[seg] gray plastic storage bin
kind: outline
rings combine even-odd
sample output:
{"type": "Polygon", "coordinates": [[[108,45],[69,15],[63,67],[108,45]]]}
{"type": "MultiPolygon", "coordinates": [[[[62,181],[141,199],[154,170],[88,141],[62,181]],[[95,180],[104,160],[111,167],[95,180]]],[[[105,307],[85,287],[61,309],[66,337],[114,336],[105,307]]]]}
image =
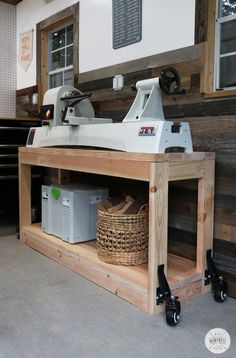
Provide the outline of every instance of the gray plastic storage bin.
{"type": "Polygon", "coordinates": [[[99,203],[108,197],[108,189],[95,186],[81,185],[75,188],[62,189],[62,239],[70,243],[74,243],[86,241],[96,239],[97,208],[97,204],[99,203]]]}
{"type": "Polygon", "coordinates": [[[60,185],[42,186],[42,230],[49,234],[56,236],[70,243],[75,243],[96,239],[97,208],[97,204],[107,198],[109,193],[107,188],[84,184],[69,184],[67,185],[60,185]]]}

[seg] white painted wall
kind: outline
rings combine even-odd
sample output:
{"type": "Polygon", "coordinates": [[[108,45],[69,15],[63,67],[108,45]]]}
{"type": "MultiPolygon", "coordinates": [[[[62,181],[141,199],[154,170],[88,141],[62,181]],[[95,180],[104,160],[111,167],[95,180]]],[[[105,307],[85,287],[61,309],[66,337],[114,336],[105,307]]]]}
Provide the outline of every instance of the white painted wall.
{"type": "Polygon", "coordinates": [[[175,49],[193,45],[194,41],[195,0],[143,0],[142,23],[142,41],[116,50],[112,49],[112,0],[82,0],[80,8],[81,9],[80,24],[80,72],[85,72],[90,70],[128,61],[147,56],[164,52],[175,49]]]}
{"type": "Polygon", "coordinates": [[[36,85],[36,24],[45,19],[69,6],[70,6],[77,2],[77,0],[51,0],[50,2],[46,2],[43,0],[24,0],[17,5],[17,57],[19,52],[19,37],[20,33],[25,32],[29,30],[34,29],[33,40],[33,59],[26,73],[17,61],[17,89],[19,89],[36,85]]]}
{"type": "MultiPolygon", "coordinates": [[[[173,1],[157,0],[143,0],[142,27],[142,40],[138,43],[114,50],[112,47],[112,0],[80,0],[80,12],[79,65],[80,73],[84,72],[160,53],[188,46],[193,45],[194,41],[195,0],[177,0],[173,1]]],[[[53,0],[45,2],[45,0],[24,0],[17,5],[17,50],[19,45],[19,34],[33,28],[36,30],[36,24],[44,19],[61,10],[77,2],[76,0],[53,0]]],[[[33,60],[27,72],[25,72],[17,63],[17,89],[31,86],[36,84],[36,31],[34,31],[34,47],[33,60]]]]}

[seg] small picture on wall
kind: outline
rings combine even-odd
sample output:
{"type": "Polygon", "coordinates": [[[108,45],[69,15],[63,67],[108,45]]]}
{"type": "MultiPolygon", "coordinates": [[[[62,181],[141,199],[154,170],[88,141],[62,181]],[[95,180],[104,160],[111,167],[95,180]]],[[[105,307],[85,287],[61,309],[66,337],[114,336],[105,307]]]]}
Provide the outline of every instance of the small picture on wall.
{"type": "Polygon", "coordinates": [[[18,60],[25,72],[27,72],[28,69],[32,61],[33,55],[33,29],[26,32],[20,34],[19,51],[18,60]]]}

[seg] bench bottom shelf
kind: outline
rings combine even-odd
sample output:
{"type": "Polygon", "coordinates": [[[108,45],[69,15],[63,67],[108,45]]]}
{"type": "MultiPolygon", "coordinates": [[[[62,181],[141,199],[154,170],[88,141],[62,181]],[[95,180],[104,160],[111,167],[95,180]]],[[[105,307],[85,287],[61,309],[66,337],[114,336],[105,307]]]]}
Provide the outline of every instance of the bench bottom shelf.
{"type": "MultiPolygon", "coordinates": [[[[148,312],[152,312],[149,308],[148,271],[148,264],[133,266],[129,266],[113,265],[102,262],[97,256],[96,241],[92,241],[71,245],[53,236],[42,232],[40,223],[22,227],[21,234],[21,239],[25,244],[59,263],[80,274],[90,280],[140,308],[148,312]]],[[[170,287],[173,293],[179,297],[182,302],[196,297],[202,293],[203,281],[203,273],[199,273],[196,269],[195,262],[172,254],[168,254],[168,271],[167,276],[170,287]]],[[[162,305],[156,307],[155,314],[163,309],[162,305]]]]}

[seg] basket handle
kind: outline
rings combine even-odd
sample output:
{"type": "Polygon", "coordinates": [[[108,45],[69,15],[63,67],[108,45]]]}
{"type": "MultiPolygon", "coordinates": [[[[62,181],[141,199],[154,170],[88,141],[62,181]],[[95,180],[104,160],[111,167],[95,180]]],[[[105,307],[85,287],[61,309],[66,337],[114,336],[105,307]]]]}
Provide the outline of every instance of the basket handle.
{"type": "Polygon", "coordinates": [[[146,203],[142,205],[139,210],[137,214],[140,214],[142,210],[146,208],[147,206],[147,209],[149,205],[147,204],[149,203],[146,203]]]}

